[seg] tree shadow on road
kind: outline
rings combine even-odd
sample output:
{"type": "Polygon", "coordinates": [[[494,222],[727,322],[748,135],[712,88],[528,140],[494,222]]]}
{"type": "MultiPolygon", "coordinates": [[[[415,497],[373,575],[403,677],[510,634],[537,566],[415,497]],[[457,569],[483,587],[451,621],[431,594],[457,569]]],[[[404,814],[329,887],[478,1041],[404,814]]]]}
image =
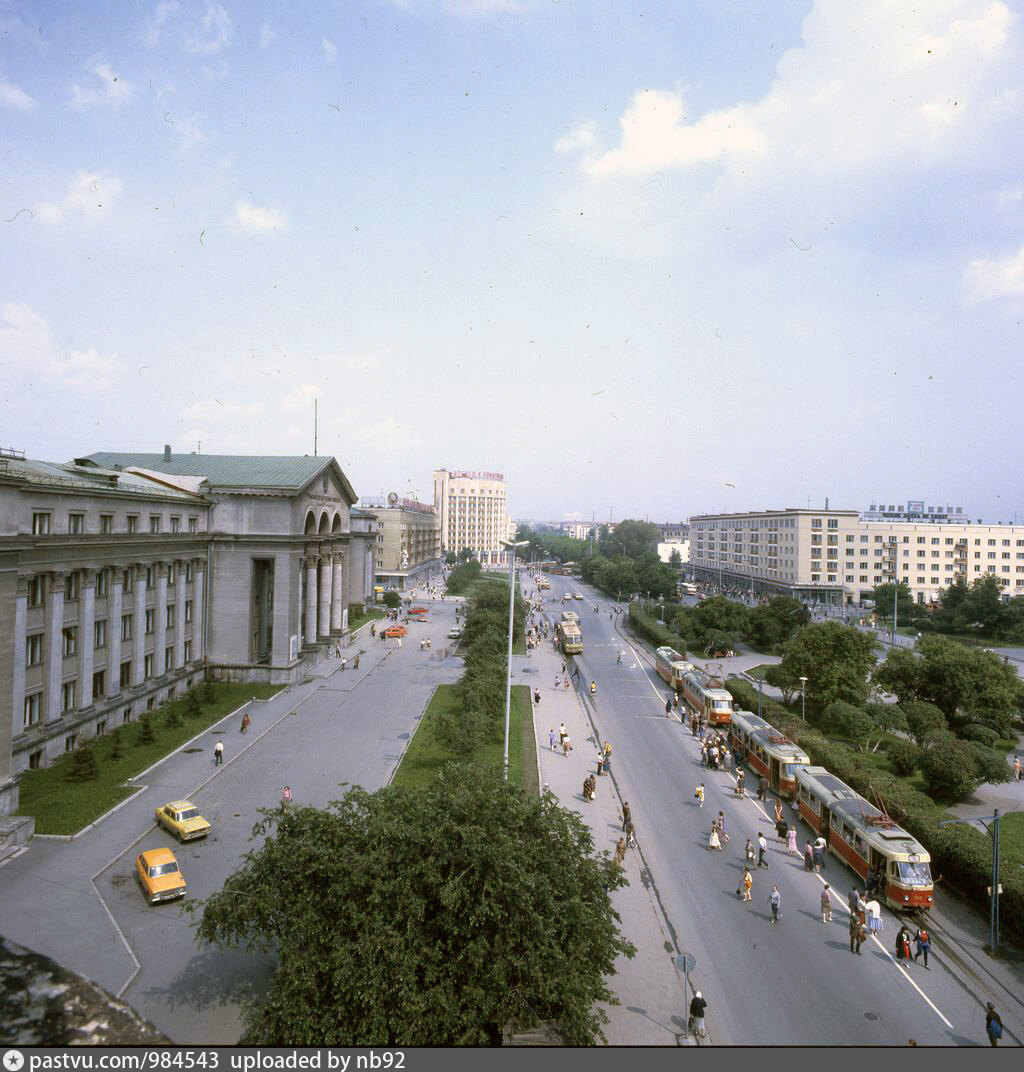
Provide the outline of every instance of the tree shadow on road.
{"type": "Polygon", "coordinates": [[[159,1001],[173,1009],[184,1007],[199,1009],[215,1006],[238,1006],[244,1010],[266,997],[277,962],[274,956],[247,952],[241,949],[223,950],[208,948],[192,957],[178,976],[163,987],[150,987],[145,992],[146,999],[159,1001]]]}

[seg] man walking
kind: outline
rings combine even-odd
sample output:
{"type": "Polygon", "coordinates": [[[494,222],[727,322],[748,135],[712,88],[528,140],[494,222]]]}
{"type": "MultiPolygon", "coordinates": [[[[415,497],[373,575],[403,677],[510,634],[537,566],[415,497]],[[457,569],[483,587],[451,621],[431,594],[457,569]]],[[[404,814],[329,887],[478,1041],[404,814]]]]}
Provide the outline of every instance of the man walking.
{"type": "Polygon", "coordinates": [[[771,892],[768,901],[771,911],[772,917],[771,924],[776,925],[780,917],[781,895],[776,884],[773,884],[771,892]]]}
{"type": "Polygon", "coordinates": [[[704,805],[705,789],[703,782],[696,785],[694,797],[698,800],[698,806],[702,809],[704,805]]]}
{"type": "Polygon", "coordinates": [[[622,811],[623,817],[623,824],[622,828],[625,833],[628,824],[631,824],[631,810],[628,801],[623,803],[622,811]]]}
{"type": "Polygon", "coordinates": [[[832,922],[832,903],[830,887],[826,882],[822,891],[820,899],[822,924],[832,922]]]}
{"type": "Polygon", "coordinates": [[[850,952],[861,956],[861,946],[863,942],[867,937],[867,933],[865,927],[857,915],[851,915],[849,927],[850,945],[850,952]]]}
{"type": "Polygon", "coordinates": [[[567,731],[564,722],[560,723],[558,734],[559,738],[560,745],[564,739],[567,735],[567,731]]]}
{"type": "Polygon", "coordinates": [[[696,990],[690,1004],[689,1012],[691,1029],[693,1030],[694,1034],[701,1038],[706,1037],[705,1018],[705,1012],[707,1004],[700,991],[696,990]]]}
{"type": "Polygon", "coordinates": [[[1003,1025],[1001,1019],[992,1002],[988,1001],[986,1004],[987,1011],[986,1016],[986,1032],[992,1047],[998,1047],[998,1040],[1002,1037],[1003,1031],[1003,1025]]]}
{"type": "Polygon", "coordinates": [[[549,744],[549,750],[555,751],[557,738],[555,731],[552,727],[549,731],[549,737],[548,735],[549,744]]]}
{"type": "Polygon", "coordinates": [[[218,740],[215,745],[214,750],[215,766],[221,765],[223,761],[224,746],[222,741],[218,740]]]}
{"type": "Polygon", "coordinates": [[[767,842],[762,831],[758,833],[758,859],[757,868],[766,867],[767,869],[768,865],[766,858],[767,846],[767,842]]]}
{"type": "Polygon", "coordinates": [[[819,835],[813,845],[812,851],[814,862],[814,868],[815,872],[820,872],[822,867],[826,848],[826,842],[823,836],[819,835]]]}
{"type": "Polygon", "coordinates": [[[718,814],[718,827],[719,833],[723,842],[729,843],[730,839],[726,831],[726,820],[723,811],[720,810],[718,814]]]}
{"type": "Polygon", "coordinates": [[[918,929],[915,935],[916,947],[916,951],[913,958],[915,962],[923,955],[924,967],[928,970],[928,956],[931,945],[930,936],[927,930],[923,927],[918,929]]]}
{"type": "Polygon", "coordinates": [[[1013,776],[1016,781],[1020,782],[1022,778],[1022,763],[1018,754],[1014,759],[1012,770],[1013,776]]]}

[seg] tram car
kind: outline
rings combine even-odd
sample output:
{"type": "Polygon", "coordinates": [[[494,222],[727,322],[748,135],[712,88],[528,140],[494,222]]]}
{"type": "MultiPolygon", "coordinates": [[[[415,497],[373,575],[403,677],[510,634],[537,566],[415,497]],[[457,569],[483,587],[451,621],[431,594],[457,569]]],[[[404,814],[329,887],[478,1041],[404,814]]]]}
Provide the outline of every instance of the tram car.
{"type": "Polygon", "coordinates": [[[667,646],[658,648],[656,652],[656,669],[658,673],[675,692],[683,693],[685,675],[694,671],[694,666],[675,650],[667,646]]]}
{"type": "Polygon", "coordinates": [[[799,766],[795,772],[800,816],[825,840],[829,850],[865,880],[869,869],[873,872],[881,897],[893,909],[926,911],[934,904],[934,887],[930,869],[930,855],[914,837],[826,769],[819,766],[799,766]]]}
{"type": "Polygon", "coordinates": [[[737,758],[758,774],[776,794],[790,800],[796,798],[796,784],[795,775],[798,767],[810,765],[810,758],[797,745],[759,716],[748,711],[734,710],[730,728],[731,746],[737,758]]]}
{"type": "Polygon", "coordinates": [[[709,725],[717,726],[728,725],[732,719],[733,701],[730,693],[724,688],[708,683],[705,678],[696,671],[685,673],[683,680],[683,694],[688,707],[698,714],[703,715],[709,725]]]}

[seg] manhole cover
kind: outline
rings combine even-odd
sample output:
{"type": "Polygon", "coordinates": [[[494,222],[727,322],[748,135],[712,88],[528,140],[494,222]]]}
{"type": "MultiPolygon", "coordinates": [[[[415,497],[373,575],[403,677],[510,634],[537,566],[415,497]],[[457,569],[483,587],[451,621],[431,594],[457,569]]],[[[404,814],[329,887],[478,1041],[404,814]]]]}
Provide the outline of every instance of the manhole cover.
{"type": "Polygon", "coordinates": [[[540,672],[535,668],[522,668],[520,672],[523,674],[537,674],[540,672]]]}
{"type": "Polygon", "coordinates": [[[191,747],[183,750],[185,754],[196,753],[203,751],[201,748],[195,747],[191,747]]]}
{"type": "Polygon", "coordinates": [[[864,1013],[864,1018],[870,1021],[880,1021],[880,1015],[874,1012],[869,1011],[864,1013]]]}
{"type": "Polygon", "coordinates": [[[402,733],[398,735],[398,739],[404,740],[408,740],[410,737],[410,733],[402,733]]]}

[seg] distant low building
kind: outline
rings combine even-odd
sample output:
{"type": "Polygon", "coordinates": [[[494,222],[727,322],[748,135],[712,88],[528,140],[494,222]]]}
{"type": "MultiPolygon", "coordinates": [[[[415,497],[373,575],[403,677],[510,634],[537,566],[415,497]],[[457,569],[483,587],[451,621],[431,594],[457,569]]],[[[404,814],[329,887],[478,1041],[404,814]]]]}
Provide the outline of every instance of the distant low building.
{"type": "Polygon", "coordinates": [[[363,497],[359,504],[374,515],[375,533],[375,585],[382,589],[394,588],[400,590],[423,584],[439,574],[442,568],[440,529],[440,520],[434,507],[409,498],[402,498],[393,492],[386,496],[363,497]]]}
{"type": "Polygon", "coordinates": [[[670,562],[673,551],[678,552],[680,559],[680,563],[685,565],[689,562],[690,554],[690,544],[689,539],[673,539],[657,543],[657,552],[661,560],[666,564],[670,562]]]}

